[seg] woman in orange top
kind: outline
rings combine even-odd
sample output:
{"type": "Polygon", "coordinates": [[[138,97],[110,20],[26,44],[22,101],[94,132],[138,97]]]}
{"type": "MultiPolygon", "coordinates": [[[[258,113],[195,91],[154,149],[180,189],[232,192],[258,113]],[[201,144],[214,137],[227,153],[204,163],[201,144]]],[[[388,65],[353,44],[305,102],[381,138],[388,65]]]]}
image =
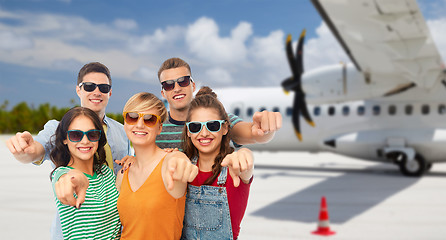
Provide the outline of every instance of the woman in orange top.
{"type": "Polygon", "coordinates": [[[176,151],[171,153],[167,153],[155,144],[156,136],[161,133],[162,125],[166,118],[167,112],[162,101],[152,94],[148,93],[137,93],[129,99],[124,108],[124,128],[129,139],[132,143],[135,151],[135,162],[124,172],[120,172],[117,177],[117,188],[121,190],[117,205],[121,221],[123,226],[121,239],[180,239],[183,222],[187,182],[191,182],[197,174],[198,170],[183,153],[176,151]]]}

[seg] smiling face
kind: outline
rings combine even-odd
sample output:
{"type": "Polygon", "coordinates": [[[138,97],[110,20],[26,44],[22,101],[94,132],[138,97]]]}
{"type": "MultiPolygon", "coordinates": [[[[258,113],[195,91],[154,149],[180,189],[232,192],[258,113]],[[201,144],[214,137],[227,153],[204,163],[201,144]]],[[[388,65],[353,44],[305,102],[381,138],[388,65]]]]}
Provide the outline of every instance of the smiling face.
{"type": "MultiPolygon", "coordinates": [[[[187,133],[191,140],[193,145],[196,147],[200,155],[210,155],[215,156],[219,153],[220,147],[222,141],[222,137],[228,133],[228,127],[227,123],[224,123],[221,128],[219,132],[210,132],[204,125],[199,133],[192,134],[189,132],[187,133]]],[[[191,113],[190,118],[190,122],[196,121],[200,122],[204,122],[212,120],[221,120],[217,110],[210,108],[197,108],[191,113]]]]}
{"type": "MultiPolygon", "coordinates": [[[[161,91],[162,96],[168,101],[171,112],[177,111],[182,112],[187,111],[191,102],[193,98],[193,93],[195,90],[195,82],[191,81],[190,85],[185,87],[180,87],[176,82],[173,90],[167,91],[163,89],[161,91]]],[[[173,68],[165,70],[160,74],[160,83],[168,80],[175,80],[181,77],[186,76],[191,76],[190,71],[185,67],[179,67],[177,68],[173,68]]]]}
{"type": "MultiPolygon", "coordinates": [[[[77,86],[76,89],[77,94],[79,97],[81,102],[81,106],[88,108],[94,111],[100,117],[101,121],[105,114],[105,110],[112,92],[112,90],[108,93],[101,93],[98,87],[93,91],[91,92],[84,91],[84,87],[77,86]]],[[[83,77],[83,82],[91,82],[97,84],[110,84],[108,77],[104,73],[94,72],[90,72],[83,77]]]]}
{"type": "MultiPolygon", "coordinates": [[[[134,147],[145,145],[155,144],[156,136],[160,134],[162,129],[162,124],[159,120],[153,127],[146,126],[142,117],[140,117],[134,125],[124,122],[124,129],[128,138],[132,143],[134,147]]],[[[138,112],[144,114],[154,114],[159,116],[161,114],[154,109],[150,109],[152,110],[138,112]]]]}
{"type": "MultiPolygon", "coordinates": [[[[98,142],[92,142],[84,135],[81,141],[77,142],[73,142],[68,139],[68,137],[62,142],[67,145],[70,152],[71,158],[70,165],[76,164],[77,161],[91,161],[91,164],[93,164],[93,158],[98,148],[98,142]]],[[[96,129],[92,121],[87,117],[83,115],[80,115],[73,120],[69,126],[67,130],[80,130],[86,132],[93,129],[96,129]]]]}

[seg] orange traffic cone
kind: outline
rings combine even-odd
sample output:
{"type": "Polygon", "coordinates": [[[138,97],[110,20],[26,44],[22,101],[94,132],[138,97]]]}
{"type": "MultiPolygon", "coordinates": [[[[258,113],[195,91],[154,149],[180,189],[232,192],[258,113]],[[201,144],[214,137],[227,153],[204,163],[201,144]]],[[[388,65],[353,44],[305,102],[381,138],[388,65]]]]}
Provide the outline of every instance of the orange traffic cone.
{"type": "Polygon", "coordinates": [[[314,234],[327,236],[335,234],[335,232],[331,231],[329,225],[329,218],[327,206],[326,201],[326,199],[324,195],[321,200],[321,207],[319,217],[318,227],[317,230],[312,232],[314,234]]]}

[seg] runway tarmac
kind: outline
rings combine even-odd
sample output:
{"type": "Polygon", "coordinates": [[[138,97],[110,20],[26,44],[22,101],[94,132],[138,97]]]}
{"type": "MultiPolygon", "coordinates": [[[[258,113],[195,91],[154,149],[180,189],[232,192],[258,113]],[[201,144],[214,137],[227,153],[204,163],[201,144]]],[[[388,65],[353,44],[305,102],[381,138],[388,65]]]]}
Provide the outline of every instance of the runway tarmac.
{"type": "MultiPolygon", "coordinates": [[[[345,239],[446,239],[446,164],[435,164],[429,173],[421,178],[413,178],[403,177],[395,165],[369,162],[340,156],[328,153],[315,154],[294,152],[255,152],[255,177],[252,185],[246,214],[241,226],[240,239],[345,239]],[[326,196],[330,220],[330,228],[337,234],[327,237],[310,234],[317,228],[321,196],[326,196]]],[[[1,239],[49,239],[49,230],[55,211],[55,207],[49,177],[51,165],[47,163],[39,167],[19,163],[12,157],[4,143],[8,136],[0,135],[0,170],[0,225],[1,239]]]]}

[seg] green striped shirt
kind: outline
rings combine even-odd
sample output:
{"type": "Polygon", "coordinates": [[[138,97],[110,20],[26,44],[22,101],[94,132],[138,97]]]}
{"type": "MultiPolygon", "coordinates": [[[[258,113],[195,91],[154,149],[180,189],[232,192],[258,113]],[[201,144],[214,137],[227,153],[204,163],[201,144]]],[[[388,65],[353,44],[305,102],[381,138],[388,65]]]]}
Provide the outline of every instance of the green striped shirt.
{"type": "MultiPolygon", "coordinates": [[[[54,191],[55,199],[61,222],[64,239],[119,239],[121,234],[121,225],[117,208],[117,201],[119,194],[115,185],[115,177],[112,170],[104,164],[101,169],[102,174],[95,174],[92,176],[85,174],[89,181],[89,186],[86,193],[86,198],[80,209],[62,204],[57,198],[54,191]]],[[[59,178],[73,168],[69,167],[59,167],[54,172],[52,177],[53,192],[55,184],[59,178]]]]}
{"type": "MultiPolygon", "coordinates": [[[[177,121],[171,118],[169,113],[168,119],[163,124],[163,128],[161,134],[157,136],[156,141],[157,146],[163,149],[166,148],[178,148],[182,152],[181,146],[182,142],[181,137],[184,127],[186,121],[177,121]]],[[[243,120],[237,116],[233,114],[229,113],[230,126],[231,128],[236,124],[243,120]]]]}

